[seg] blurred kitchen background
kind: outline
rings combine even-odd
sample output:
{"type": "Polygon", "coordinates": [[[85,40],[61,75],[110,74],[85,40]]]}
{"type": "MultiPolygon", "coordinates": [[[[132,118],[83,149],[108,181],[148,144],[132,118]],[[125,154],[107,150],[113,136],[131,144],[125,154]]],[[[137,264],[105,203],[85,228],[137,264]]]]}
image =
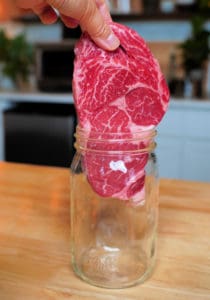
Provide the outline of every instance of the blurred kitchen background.
{"type": "MultiPolygon", "coordinates": [[[[76,118],[71,91],[71,83],[74,55],[73,51],[74,45],[81,33],[79,29],[73,30],[66,28],[60,21],[52,25],[42,25],[38,18],[32,14],[22,15],[13,9],[10,0],[1,0],[0,5],[0,160],[37,164],[69,167],[74,153],[73,147],[74,139],[73,135],[76,124],[76,118]]],[[[109,0],[108,3],[114,20],[134,28],[147,42],[153,53],[158,60],[169,85],[171,96],[171,100],[169,110],[164,119],[158,127],[157,152],[161,177],[178,178],[205,181],[210,181],[210,161],[209,157],[210,149],[210,0],[109,0]]]]}

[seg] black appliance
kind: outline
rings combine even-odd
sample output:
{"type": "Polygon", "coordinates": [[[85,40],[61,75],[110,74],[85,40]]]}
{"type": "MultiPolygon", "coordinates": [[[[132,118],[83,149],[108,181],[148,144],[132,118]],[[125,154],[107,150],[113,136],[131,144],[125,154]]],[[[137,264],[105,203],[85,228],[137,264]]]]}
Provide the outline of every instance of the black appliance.
{"type": "Polygon", "coordinates": [[[73,146],[74,142],[74,135],[76,123],[76,117],[75,110],[73,105],[55,104],[20,103],[5,111],[3,115],[4,119],[4,134],[5,156],[6,161],[43,165],[47,165],[65,167],[69,167],[75,151],[73,146]]]}
{"type": "Polygon", "coordinates": [[[55,42],[37,43],[35,49],[36,64],[35,62],[36,70],[36,76],[37,86],[40,91],[53,92],[72,92],[72,82],[74,62],[74,47],[77,40],[75,38],[70,40],[63,40],[59,42],[55,42]]]}

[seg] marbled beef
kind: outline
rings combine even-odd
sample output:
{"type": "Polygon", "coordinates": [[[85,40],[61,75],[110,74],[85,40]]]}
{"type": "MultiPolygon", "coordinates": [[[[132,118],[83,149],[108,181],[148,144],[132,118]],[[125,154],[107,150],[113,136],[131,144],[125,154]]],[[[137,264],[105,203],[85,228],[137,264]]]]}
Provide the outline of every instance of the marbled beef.
{"type": "MultiPolygon", "coordinates": [[[[111,27],[120,40],[121,45],[116,51],[112,52],[105,51],[101,49],[91,40],[87,34],[84,34],[77,44],[75,50],[75,64],[73,80],[73,90],[76,108],[78,116],[79,126],[87,131],[89,136],[99,141],[105,137],[102,134],[116,133],[119,138],[119,133],[126,134],[131,134],[136,132],[148,130],[156,127],[163,117],[167,109],[169,100],[169,92],[164,78],[162,74],[158,63],[147,46],[144,40],[133,30],[125,26],[115,23],[111,23],[111,27]]],[[[140,154],[134,157],[114,155],[113,156],[97,155],[94,153],[89,152],[85,154],[84,165],[89,182],[94,190],[100,195],[104,197],[117,197],[123,200],[127,200],[131,198],[135,201],[140,203],[144,197],[144,190],[143,192],[145,174],[144,168],[148,158],[148,153],[140,154]]],[[[112,143],[107,146],[103,144],[103,149],[98,149],[98,147],[102,147],[102,143],[95,143],[96,149],[109,151],[119,149],[123,150],[127,147],[132,150],[145,148],[145,143],[142,139],[139,143],[135,143],[128,145],[121,143],[112,143]]]]}

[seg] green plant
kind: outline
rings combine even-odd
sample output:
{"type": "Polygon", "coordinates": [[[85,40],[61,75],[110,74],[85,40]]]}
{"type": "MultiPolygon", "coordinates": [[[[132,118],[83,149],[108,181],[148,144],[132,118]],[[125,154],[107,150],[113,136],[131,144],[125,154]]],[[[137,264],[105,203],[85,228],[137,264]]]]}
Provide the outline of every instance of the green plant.
{"type": "Polygon", "coordinates": [[[6,58],[8,50],[8,40],[4,32],[2,31],[0,31],[0,62],[2,62],[6,60],[6,58]]]}
{"type": "Polygon", "coordinates": [[[30,68],[33,63],[33,46],[27,42],[24,34],[17,35],[16,37],[12,38],[7,37],[4,31],[0,31],[0,60],[3,64],[3,71],[2,69],[3,74],[7,76],[16,82],[18,78],[22,79],[23,81],[27,81],[30,72],[30,68]]]}
{"type": "Polygon", "coordinates": [[[210,35],[210,30],[209,32],[206,28],[205,30],[205,19],[200,16],[196,16],[191,20],[192,32],[191,37],[186,40],[182,43],[181,42],[180,46],[182,50],[183,60],[183,66],[187,74],[192,70],[197,69],[202,69],[204,61],[207,60],[210,50],[208,42],[210,35]]]}
{"type": "Polygon", "coordinates": [[[201,10],[202,9],[206,9],[210,8],[210,0],[200,0],[199,2],[201,10]]]}

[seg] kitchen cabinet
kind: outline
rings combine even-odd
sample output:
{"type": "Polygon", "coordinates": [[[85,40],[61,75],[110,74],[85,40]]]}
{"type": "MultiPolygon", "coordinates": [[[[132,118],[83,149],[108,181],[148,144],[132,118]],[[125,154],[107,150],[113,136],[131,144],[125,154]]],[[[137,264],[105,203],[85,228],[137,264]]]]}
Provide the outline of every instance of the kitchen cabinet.
{"type": "Polygon", "coordinates": [[[203,181],[210,181],[210,162],[208,157],[210,152],[210,101],[189,101],[183,100],[178,102],[171,101],[168,113],[165,116],[158,128],[158,133],[157,144],[158,142],[157,153],[159,162],[160,176],[165,177],[203,181]]]}

